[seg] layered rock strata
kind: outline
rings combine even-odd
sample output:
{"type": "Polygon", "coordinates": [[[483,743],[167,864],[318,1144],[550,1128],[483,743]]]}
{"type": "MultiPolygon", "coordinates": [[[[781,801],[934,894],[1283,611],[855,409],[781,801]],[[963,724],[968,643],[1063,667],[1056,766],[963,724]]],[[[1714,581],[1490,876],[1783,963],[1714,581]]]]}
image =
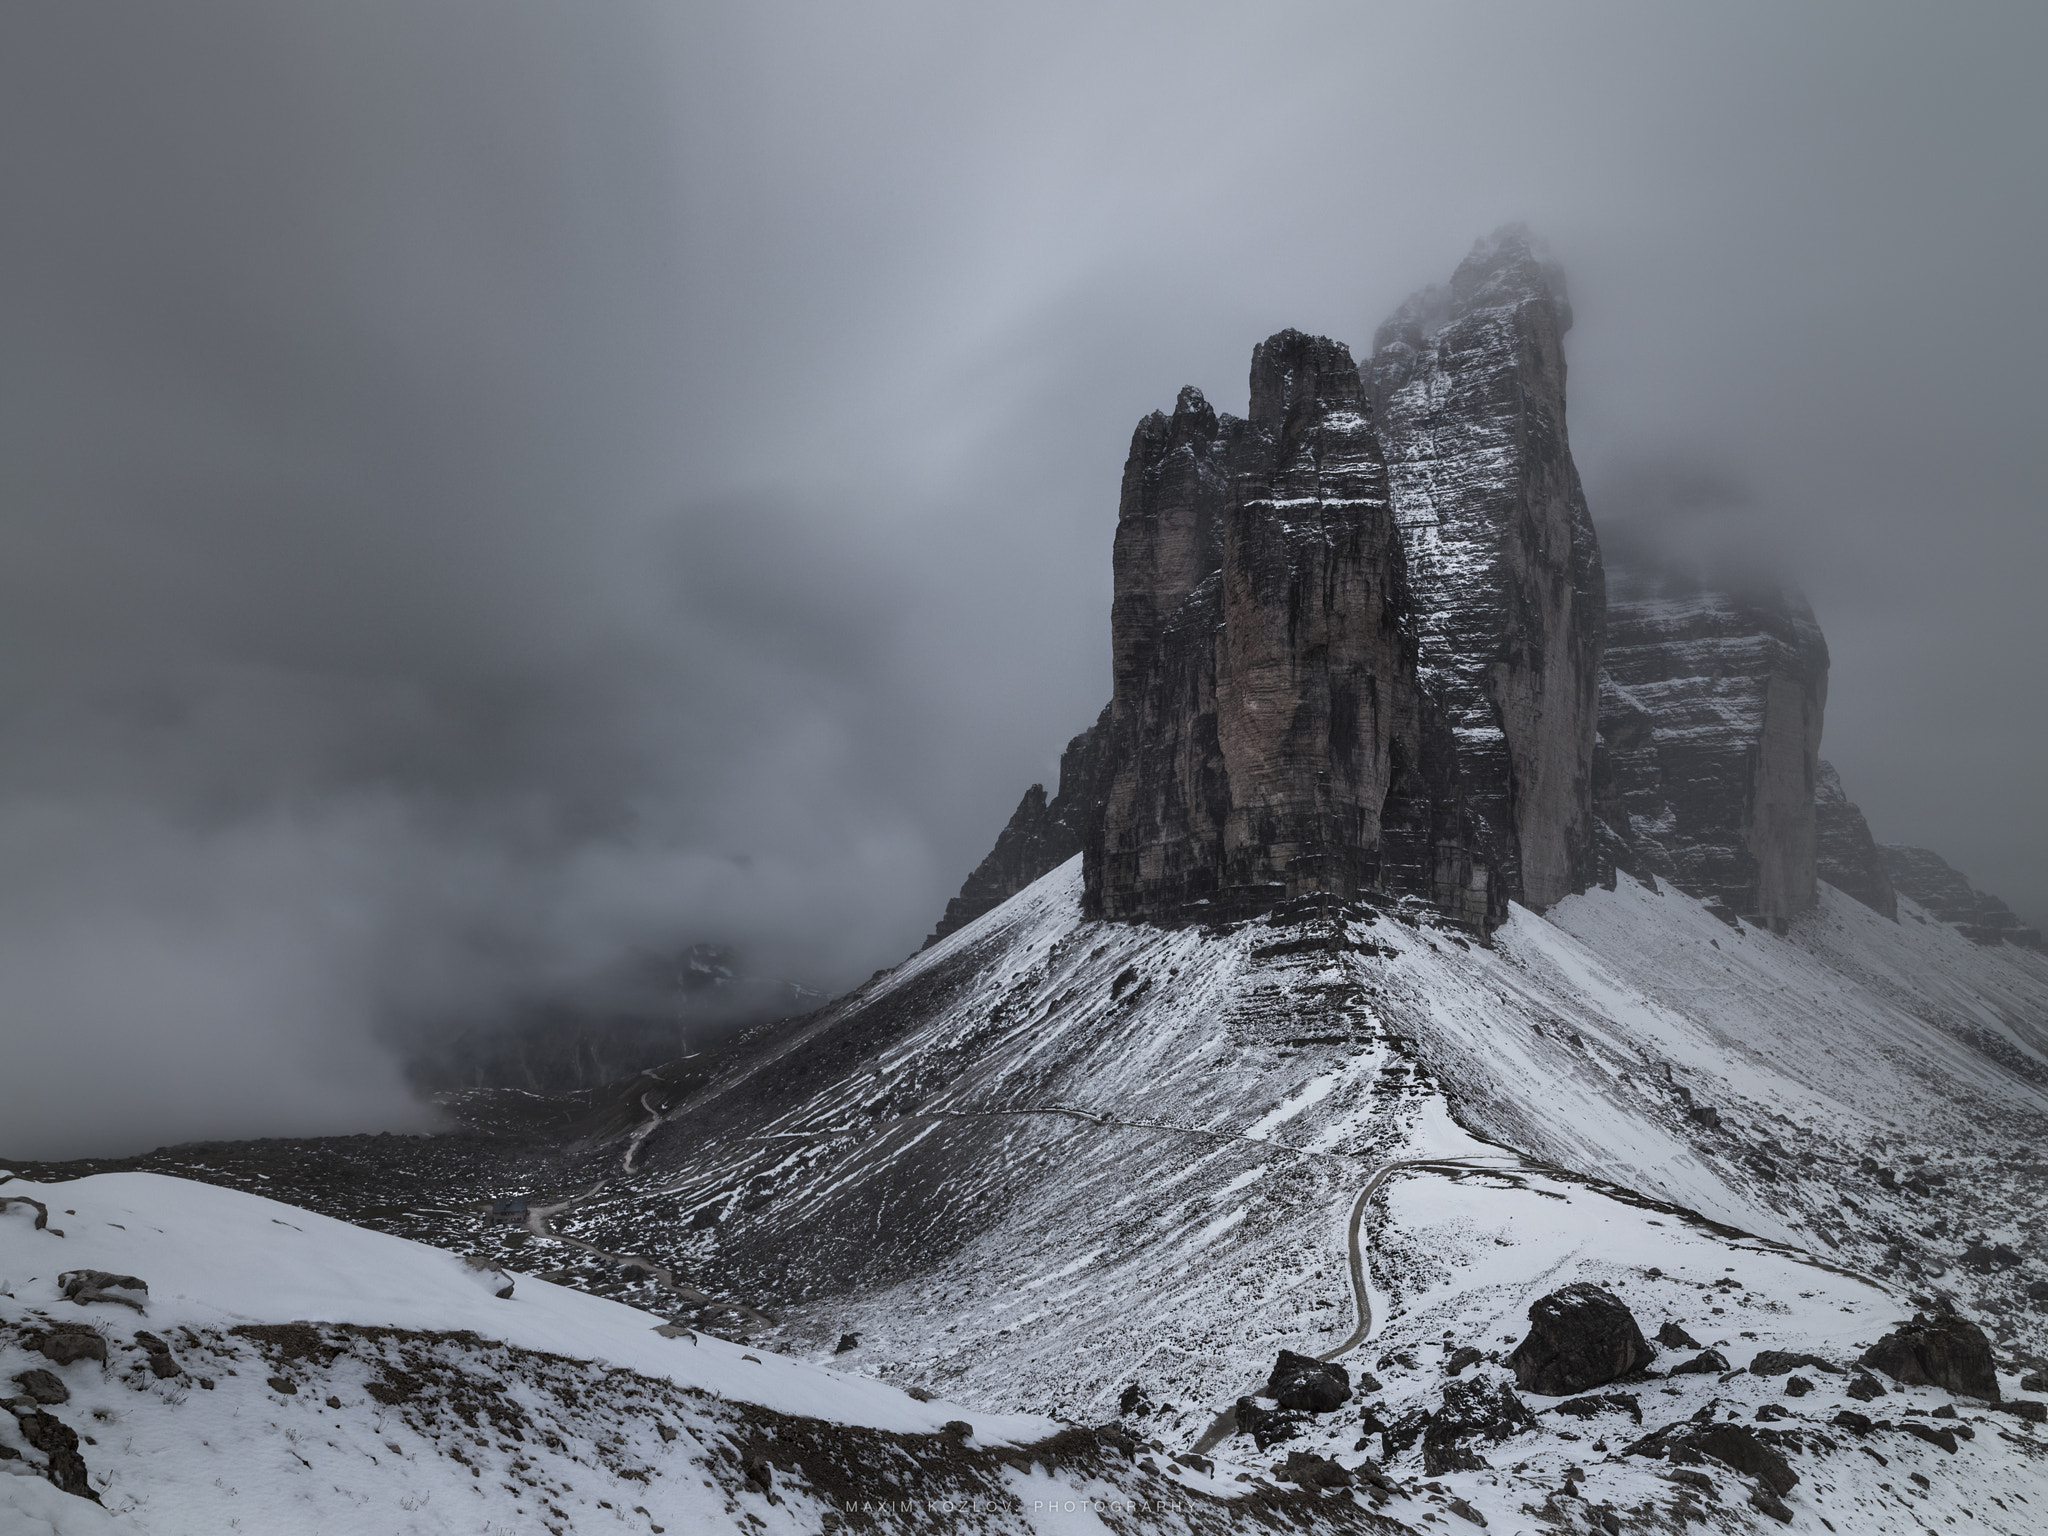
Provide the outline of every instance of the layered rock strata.
{"type": "Polygon", "coordinates": [[[1480,851],[1509,896],[1539,909],[1593,882],[1600,864],[1591,790],[1605,602],[1600,550],[1567,439],[1563,338],[1572,318],[1560,271],[1541,256],[1525,230],[1512,226],[1479,243],[1447,284],[1418,293],[1379,329],[1366,373],[1414,595],[1423,679],[1439,693],[1456,742],[1458,782],[1479,831],[1480,851]]]}
{"type": "Polygon", "coordinates": [[[1788,587],[1706,580],[1687,572],[1609,561],[1608,567],[1607,639],[1601,715],[1602,794],[1622,866],[1669,878],[1682,889],[1777,928],[1816,901],[1820,741],[1828,675],[1827,646],[1804,598],[1788,587]]]}
{"type": "Polygon", "coordinates": [[[1862,811],[1848,799],[1832,763],[1819,761],[1816,788],[1817,876],[1888,918],[1897,920],[1897,896],[1862,811]]]}
{"type": "Polygon", "coordinates": [[[2028,948],[2043,948],[2042,931],[2023,925],[2003,900],[1974,888],[1967,877],[1931,850],[1903,845],[1880,845],[1878,852],[1893,888],[1942,922],[1950,924],[1977,943],[1987,945],[2008,942],[2028,948]]]}
{"type": "Polygon", "coordinates": [[[1488,907],[1487,874],[1458,847],[1454,787],[1418,688],[1404,555],[1389,504],[1385,466],[1357,368],[1341,343],[1287,330],[1254,350],[1248,420],[1215,413],[1197,389],[1183,389],[1171,416],[1156,412],[1138,425],[1125,471],[1115,545],[1112,626],[1114,691],[1104,745],[1100,818],[1086,845],[1085,900],[1090,915],[1114,919],[1229,918],[1315,891],[1414,890],[1480,923],[1488,907]]]}

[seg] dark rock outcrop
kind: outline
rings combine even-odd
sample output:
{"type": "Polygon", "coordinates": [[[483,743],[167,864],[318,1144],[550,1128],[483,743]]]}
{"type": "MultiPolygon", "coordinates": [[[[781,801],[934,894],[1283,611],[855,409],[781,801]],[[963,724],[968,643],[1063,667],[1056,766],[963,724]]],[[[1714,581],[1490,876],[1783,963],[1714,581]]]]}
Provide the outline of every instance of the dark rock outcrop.
{"type": "Polygon", "coordinates": [[[78,1325],[57,1324],[41,1335],[34,1346],[44,1357],[59,1365],[68,1365],[82,1359],[91,1359],[103,1365],[107,1362],[106,1340],[97,1331],[78,1325]]]}
{"type": "Polygon", "coordinates": [[[1430,1415],[1422,1436],[1425,1474],[1434,1477],[1456,1470],[1479,1470],[1485,1466],[1472,1442],[1498,1442],[1541,1426],[1519,1397],[1505,1383],[1477,1378],[1452,1382],[1446,1388],[1442,1406],[1430,1415]]]}
{"type": "Polygon", "coordinates": [[[1282,1480],[1307,1488],[1326,1488],[1351,1487],[1354,1481],[1353,1474],[1339,1463],[1327,1457],[1300,1451],[1290,1451],[1276,1475],[1282,1480]]]}
{"type": "Polygon", "coordinates": [[[99,1503],[99,1495],[90,1486],[87,1467],[79,1451],[79,1438],[76,1432],[55,1417],[39,1409],[31,1413],[17,1414],[16,1422],[24,1440],[44,1457],[44,1472],[48,1480],[62,1491],[99,1503]]]}
{"type": "Polygon", "coordinates": [[[1263,1450],[1278,1442],[1299,1437],[1307,1418],[1302,1412],[1269,1407],[1251,1396],[1238,1398],[1235,1408],[1236,1432],[1251,1435],[1257,1448],[1263,1450]]]}
{"type": "Polygon", "coordinates": [[[1552,1396],[1569,1396],[1615,1381],[1649,1365],[1653,1353],[1626,1305],[1613,1292],[1583,1281],[1542,1297],[1529,1308],[1531,1331],[1506,1360],[1521,1388],[1552,1396]]]}
{"type": "Polygon", "coordinates": [[[1905,1385],[1935,1385],[1957,1394],[1997,1402],[2001,1396],[1990,1342],[1979,1327],[1951,1314],[1923,1314],[1885,1335],[1861,1357],[1861,1364],[1884,1373],[1905,1385]]]}
{"type": "Polygon", "coordinates": [[[1688,893],[1775,927],[1814,904],[1819,839],[1816,800],[1828,667],[1826,644],[1804,598],[1792,589],[1762,581],[1702,575],[1625,548],[1617,555],[1610,540],[1606,647],[1601,709],[1601,802],[1621,868],[1666,878],[1688,893]]]}
{"type": "Polygon", "coordinates": [[[1803,1366],[1834,1374],[1842,1374],[1842,1368],[1812,1354],[1773,1350],[1757,1352],[1748,1368],[1752,1375],[1763,1378],[1785,1375],[1803,1366]]]}
{"type": "Polygon", "coordinates": [[[1352,1397],[1352,1389],[1349,1372],[1344,1366],[1282,1349],[1266,1384],[1264,1395],[1271,1398],[1283,1409],[1318,1414],[1334,1411],[1352,1397]]]}
{"type": "Polygon", "coordinates": [[[1899,845],[1881,845],[1878,852],[1893,887],[1939,920],[1953,926],[1976,943],[1988,945],[2006,942],[2038,950],[2044,946],[2040,930],[2024,926],[2001,899],[1974,889],[1966,877],[1929,849],[1899,845]]]}
{"type": "Polygon", "coordinates": [[[994,908],[1082,851],[1098,807],[1100,747],[1106,734],[1107,710],[1097,724],[1071,740],[1061,758],[1058,794],[1048,802],[1043,785],[1031,785],[988,855],[968,878],[925,943],[927,948],[994,908]]]}
{"type": "Polygon", "coordinates": [[[1705,1349],[1690,1360],[1671,1367],[1669,1374],[1673,1376],[1692,1374],[1704,1374],[1719,1375],[1727,1372],[1730,1368],[1728,1360],[1718,1350],[1705,1349]]]}
{"type": "Polygon", "coordinates": [[[1538,252],[1525,229],[1509,227],[1478,243],[1447,284],[1415,295],[1378,331],[1367,375],[1415,598],[1422,673],[1456,734],[1458,783],[1478,830],[1480,853],[1508,897],[1541,908],[1594,882],[1599,861],[1591,797],[1605,598],[1600,550],[1567,440],[1562,339],[1572,321],[1561,273],[1538,252]]]}
{"type": "Polygon", "coordinates": [[[1815,796],[1818,876],[1879,914],[1897,921],[1896,894],[1862,811],[1848,799],[1835,768],[1824,760],[1818,762],[1815,796]]]}
{"type": "Polygon", "coordinates": [[[1640,1455],[1666,1459],[1684,1465],[1697,1465],[1707,1457],[1752,1478],[1775,1495],[1782,1496],[1798,1484],[1798,1476],[1780,1450],[1745,1425],[1723,1421],[1702,1423],[1687,1422],[1669,1425],[1623,1448],[1622,1455],[1640,1455]]]}

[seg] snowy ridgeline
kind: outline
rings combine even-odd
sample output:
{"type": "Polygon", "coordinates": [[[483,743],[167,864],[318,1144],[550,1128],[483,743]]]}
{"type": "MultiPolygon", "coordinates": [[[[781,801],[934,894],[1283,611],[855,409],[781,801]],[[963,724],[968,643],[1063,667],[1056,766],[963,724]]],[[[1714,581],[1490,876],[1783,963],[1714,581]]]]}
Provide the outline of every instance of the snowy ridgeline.
{"type": "MultiPolygon", "coordinates": [[[[1228,933],[1082,922],[1077,861],[732,1069],[726,1084],[647,1141],[648,1184],[595,1203],[569,1223],[633,1220],[692,1270],[783,1310],[778,1345],[822,1361],[844,1329],[861,1340],[845,1362],[964,1400],[1100,1423],[1139,1388],[1130,1428],[1167,1446],[1192,1447],[1237,1396],[1257,1389],[1282,1347],[1314,1355],[1339,1346],[1357,1325],[1346,1233],[1360,1189],[1386,1172],[1359,1225],[1373,1334],[1342,1359],[1377,1378],[1375,1393],[1267,1448],[1240,1434],[1214,1444],[1220,1475],[1262,1477],[1288,1449],[1375,1463],[1416,1501],[1401,1518],[1457,1497],[1502,1529],[1544,1529],[1569,1466],[1583,1505],[1662,1512],[1716,1501],[1626,1446],[1665,1423],[1734,1417],[1786,1438],[1801,1483],[1786,1499],[1798,1528],[1908,1532],[1968,1507],[1987,1530],[2035,1531],[2048,1499],[2040,1435],[2022,1416],[1863,1375],[1854,1363],[1893,1327],[1945,1299],[1986,1326],[2012,1398],[2044,1349],[2039,1138],[2048,1132],[2048,961],[2009,946],[1989,951],[1936,924],[1892,923],[1832,890],[1782,937],[1633,881],[1563,901],[1544,919],[1518,909],[1488,949],[1414,911],[1344,912],[1326,926],[1250,923],[1228,933]],[[1525,1391],[1542,1428],[1484,1448],[1485,1468],[1429,1475],[1422,1444],[1374,1428],[1442,1408],[1454,1349],[1478,1351],[1463,1380],[1511,1381],[1502,1363],[1540,1295],[1583,1279],[1614,1289],[1651,1334],[1670,1321],[1739,1370],[1765,1351],[1817,1355],[1833,1365],[1787,1396],[1787,1378],[1706,1371],[1628,1386],[1634,1408],[1588,1423],[1525,1391]],[[1898,1426],[1944,1411],[1964,1414],[1953,1453],[1898,1426]],[[1880,1425],[1861,1435],[1836,1423],[1845,1410],[1880,1425]],[[674,1216],[632,1214],[653,1193],[674,1216]]],[[[1744,1504],[1739,1477],[1725,1491],[1736,1525],[1776,1522],[1744,1504]]]]}
{"type": "MultiPolygon", "coordinates": [[[[460,1257],[239,1192],[152,1174],[122,1173],[45,1186],[9,1180],[0,1217],[0,1390],[15,1411],[0,1414],[0,1533],[52,1533],[329,1533],[821,1531],[848,1511],[871,1511],[882,1529],[929,1529],[936,1510],[985,1513],[994,1529],[1094,1529],[1089,1503],[1172,1509],[1189,1495],[1149,1484],[1124,1447],[1030,1416],[975,1412],[827,1369],[708,1337],[663,1337],[647,1313],[522,1277],[503,1299],[504,1275],[470,1268],[460,1257]],[[65,1299],[59,1277],[83,1268],[142,1279],[147,1294],[113,1285],[115,1300],[82,1306],[65,1299]]],[[[1196,1508],[1173,1529],[1222,1529],[1220,1517],[1196,1508]]]]}

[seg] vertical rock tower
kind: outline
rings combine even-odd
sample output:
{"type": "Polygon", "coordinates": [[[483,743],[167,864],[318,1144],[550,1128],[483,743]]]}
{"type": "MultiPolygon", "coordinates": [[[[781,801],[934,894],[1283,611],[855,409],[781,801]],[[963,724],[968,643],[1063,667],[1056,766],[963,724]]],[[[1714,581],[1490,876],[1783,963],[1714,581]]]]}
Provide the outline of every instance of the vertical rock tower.
{"type": "Polygon", "coordinates": [[[1388,496],[1386,470],[1357,367],[1342,344],[1285,330],[1254,350],[1248,420],[1216,415],[1197,389],[1183,389],[1171,417],[1156,412],[1138,425],[1125,471],[1115,546],[1112,621],[1114,690],[1103,748],[1100,812],[1086,846],[1085,898],[1090,914],[1113,919],[1236,916],[1309,891],[1354,892],[1382,881],[1381,814],[1396,780],[1415,773],[1423,755],[1404,559],[1388,496]]]}
{"type": "Polygon", "coordinates": [[[1366,373],[1414,594],[1422,685],[1438,701],[1455,735],[1459,783],[1481,850],[1506,896],[1540,909],[1595,880],[1600,865],[1591,790],[1604,629],[1605,590],[1600,551],[1566,434],[1563,338],[1572,321],[1561,274],[1518,225],[1479,242],[1448,283],[1416,294],[1379,329],[1366,373]]]}

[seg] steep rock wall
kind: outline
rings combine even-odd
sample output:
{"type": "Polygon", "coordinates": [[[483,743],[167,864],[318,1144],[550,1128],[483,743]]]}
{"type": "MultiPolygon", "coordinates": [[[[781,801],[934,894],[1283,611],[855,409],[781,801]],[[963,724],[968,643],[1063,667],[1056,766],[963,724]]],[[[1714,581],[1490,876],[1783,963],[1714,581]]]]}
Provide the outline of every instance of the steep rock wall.
{"type": "Polygon", "coordinates": [[[1627,822],[1613,829],[1645,870],[1662,874],[1690,893],[1775,926],[1814,905],[1819,836],[1816,797],[1828,667],[1826,643],[1804,598],[1789,588],[1701,580],[1697,575],[1610,559],[1602,719],[1603,773],[1612,777],[1606,803],[1620,806],[1627,822]]]}
{"type": "Polygon", "coordinates": [[[1594,882],[1600,865],[1592,784],[1605,599],[1599,546],[1567,440],[1562,338],[1572,322],[1561,276],[1518,227],[1482,240],[1446,285],[1417,294],[1379,329],[1367,375],[1416,603],[1421,668],[1440,693],[1456,741],[1459,783],[1505,894],[1539,909],[1594,882]]]}
{"type": "Polygon", "coordinates": [[[1249,420],[1216,415],[1196,389],[1183,390],[1171,418],[1155,412],[1135,431],[1120,504],[1112,617],[1114,687],[1104,750],[1100,819],[1085,851],[1085,904],[1093,917],[1176,920],[1238,916],[1311,891],[1405,890],[1430,897],[1473,924],[1487,917],[1487,871],[1462,848],[1446,742],[1418,688],[1403,553],[1388,499],[1385,468],[1356,365],[1340,343],[1287,330],[1262,343],[1252,358],[1249,420]]]}

